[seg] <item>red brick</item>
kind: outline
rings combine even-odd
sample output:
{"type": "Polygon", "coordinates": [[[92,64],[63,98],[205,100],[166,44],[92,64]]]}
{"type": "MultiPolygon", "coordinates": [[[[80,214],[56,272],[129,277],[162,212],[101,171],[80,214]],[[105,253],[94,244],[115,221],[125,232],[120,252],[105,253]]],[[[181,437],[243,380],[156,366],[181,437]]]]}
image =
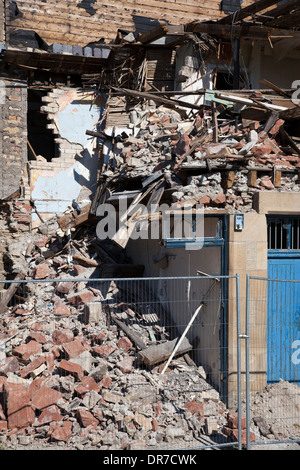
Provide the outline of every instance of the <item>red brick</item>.
{"type": "Polygon", "coordinates": [[[278,119],[274,125],[270,130],[269,133],[270,135],[274,135],[277,134],[280,128],[285,122],[284,120],[280,119],[278,119]]]}
{"type": "Polygon", "coordinates": [[[24,378],[28,377],[31,373],[32,372],[46,362],[44,357],[42,356],[37,358],[32,361],[20,371],[20,375],[23,379],[24,378]]]}
{"type": "Polygon", "coordinates": [[[63,359],[59,364],[58,367],[63,373],[72,375],[73,376],[79,380],[83,380],[82,379],[84,375],[82,367],[79,365],[63,359]]]}
{"type": "Polygon", "coordinates": [[[28,343],[15,348],[12,352],[12,354],[17,356],[23,359],[23,360],[27,360],[33,355],[41,353],[42,348],[40,344],[33,340],[28,343]]]}
{"type": "Polygon", "coordinates": [[[79,293],[73,293],[68,295],[67,297],[67,301],[71,303],[73,305],[78,305],[88,303],[92,301],[94,297],[94,293],[87,289],[79,293]]]}
{"type": "Polygon", "coordinates": [[[102,343],[106,337],[106,333],[104,331],[96,335],[93,335],[91,339],[92,339],[93,343],[98,344],[102,344],[102,343]]]}
{"type": "Polygon", "coordinates": [[[89,392],[89,389],[83,385],[81,384],[80,384],[74,388],[75,391],[77,395],[81,398],[83,398],[85,394],[89,392]]]}
{"type": "Polygon", "coordinates": [[[152,430],[155,432],[157,432],[158,428],[158,424],[156,419],[153,418],[152,421],[152,430]]]}
{"type": "Polygon", "coordinates": [[[83,427],[87,427],[91,425],[96,425],[98,424],[98,420],[93,416],[93,414],[86,410],[80,409],[77,412],[77,418],[80,423],[83,427]]]}
{"type": "Polygon", "coordinates": [[[31,331],[28,336],[28,340],[29,339],[33,340],[41,344],[45,344],[47,341],[46,337],[43,333],[39,332],[31,331]]]}
{"type": "Polygon", "coordinates": [[[201,404],[195,400],[187,402],[184,404],[184,408],[188,410],[191,414],[196,415],[203,416],[204,414],[203,408],[203,404],[201,404]]]}
{"type": "Polygon", "coordinates": [[[0,432],[4,432],[7,431],[8,427],[8,422],[5,420],[0,420],[0,432]]]}
{"type": "Polygon", "coordinates": [[[35,246],[39,247],[40,248],[45,247],[49,240],[50,239],[46,236],[42,236],[40,237],[34,241],[35,246]]]}
{"type": "Polygon", "coordinates": [[[261,187],[269,190],[273,190],[275,188],[270,178],[268,177],[263,177],[261,180],[260,185],[261,187]]]}
{"type": "Polygon", "coordinates": [[[251,152],[255,157],[259,157],[271,154],[272,153],[272,149],[271,145],[266,144],[262,143],[253,147],[251,152]]]}
{"type": "Polygon", "coordinates": [[[85,394],[92,390],[97,392],[98,394],[101,390],[102,389],[100,387],[92,377],[88,376],[84,376],[82,379],[82,383],[75,387],[75,391],[78,396],[82,398],[85,394]]]}
{"type": "Polygon", "coordinates": [[[36,266],[34,274],[34,279],[44,279],[50,277],[51,272],[50,267],[48,263],[43,263],[36,266]]]}
{"type": "Polygon", "coordinates": [[[208,196],[206,195],[202,197],[199,200],[199,204],[209,204],[211,202],[211,198],[208,196]]]}
{"type": "Polygon", "coordinates": [[[55,303],[54,310],[54,315],[61,316],[67,316],[71,315],[71,311],[69,307],[64,303],[60,301],[59,301],[55,303]]]}
{"type": "Polygon", "coordinates": [[[31,403],[34,409],[42,410],[50,406],[57,403],[57,402],[62,396],[61,392],[55,390],[48,387],[43,386],[41,389],[36,392],[36,393],[33,397],[31,403]]]}
{"type": "Polygon", "coordinates": [[[111,386],[112,380],[109,376],[105,376],[101,379],[100,384],[103,388],[109,389],[108,388],[111,386]]]}
{"type": "Polygon", "coordinates": [[[21,428],[26,427],[33,423],[35,419],[35,414],[33,410],[30,405],[30,395],[28,390],[24,384],[18,384],[6,382],[5,386],[8,426],[10,429],[17,428],[21,428]]]}
{"type": "Polygon", "coordinates": [[[116,350],[116,348],[112,346],[100,345],[101,346],[96,346],[92,348],[94,354],[103,358],[107,357],[111,354],[116,350]]]}
{"type": "MultiPolygon", "coordinates": [[[[227,426],[232,429],[237,428],[238,428],[238,413],[233,412],[229,412],[227,416],[227,426]]],[[[241,422],[242,429],[246,429],[246,417],[242,415],[241,422]]]]}
{"type": "Polygon", "coordinates": [[[119,349],[123,349],[125,352],[126,353],[131,349],[133,345],[131,341],[126,337],[122,337],[118,342],[118,347],[119,349]]]}
{"type": "Polygon", "coordinates": [[[63,329],[61,330],[55,330],[52,335],[52,338],[54,342],[56,345],[60,345],[64,343],[67,343],[73,341],[74,337],[72,330],[67,329],[63,329]]]}
{"type": "Polygon", "coordinates": [[[53,441],[62,441],[67,442],[72,436],[72,422],[70,421],[63,421],[61,422],[54,422],[50,423],[50,428],[48,434],[53,441]]]}
{"type": "Polygon", "coordinates": [[[56,289],[59,293],[68,294],[72,290],[74,283],[72,282],[61,282],[57,285],[56,289]]]}
{"type": "Polygon", "coordinates": [[[82,341],[78,339],[75,339],[75,340],[65,343],[62,345],[64,353],[65,353],[67,358],[69,359],[78,357],[78,356],[86,350],[86,348],[82,341]]]}
{"type": "Polygon", "coordinates": [[[59,408],[55,405],[51,405],[43,410],[41,414],[38,418],[34,424],[36,426],[40,426],[56,421],[61,421],[63,417],[61,416],[59,408]]]}
{"type": "Polygon", "coordinates": [[[82,384],[90,391],[96,391],[98,394],[100,391],[100,387],[97,383],[93,378],[93,377],[88,376],[84,376],[82,379],[82,384]]]}
{"type": "Polygon", "coordinates": [[[74,274],[77,276],[83,272],[84,270],[85,269],[81,266],[77,264],[74,264],[73,266],[74,274]]]}
{"type": "Polygon", "coordinates": [[[28,388],[28,392],[30,396],[31,399],[42,386],[43,382],[45,382],[46,378],[44,377],[38,377],[32,381],[28,388]]]}
{"type": "Polygon", "coordinates": [[[218,193],[218,194],[215,200],[214,199],[214,203],[219,205],[220,204],[224,204],[226,201],[226,195],[222,193],[218,193]]]}

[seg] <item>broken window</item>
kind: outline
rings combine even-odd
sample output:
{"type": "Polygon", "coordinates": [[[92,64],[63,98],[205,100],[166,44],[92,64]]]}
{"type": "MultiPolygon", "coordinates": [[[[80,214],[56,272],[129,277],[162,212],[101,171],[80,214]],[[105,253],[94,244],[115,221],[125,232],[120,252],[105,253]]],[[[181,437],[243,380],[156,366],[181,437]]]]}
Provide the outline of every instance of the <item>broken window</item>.
{"type": "Polygon", "coordinates": [[[47,128],[49,121],[46,114],[41,112],[41,107],[43,106],[42,97],[47,95],[47,91],[36,89],[30,89],[28,92],[28,110],[27,117],[28,139],[28,160],[35,160],[38,155],[45,157],[47,161],[51,161],[51,159],[59,156],[58,144],[56,144],[54,139],[55,137],[51,129],[47,128]]]}

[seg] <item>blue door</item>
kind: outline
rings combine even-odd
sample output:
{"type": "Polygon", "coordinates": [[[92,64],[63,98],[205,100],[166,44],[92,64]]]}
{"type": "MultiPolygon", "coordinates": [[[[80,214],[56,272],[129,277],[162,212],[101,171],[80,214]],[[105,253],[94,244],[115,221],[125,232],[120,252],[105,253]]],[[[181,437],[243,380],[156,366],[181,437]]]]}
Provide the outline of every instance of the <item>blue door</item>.
{"type": "Polygon", "coordinates": [[[281,379],[291,382],[300,384],[300,282],[284,282],[291,281],[300,280],[300,255],[295,252],[273,252],[269,251],[268,270],[268,278],[273,280],[268,281],[268,318],[267,339],[268,343],[267,350],[267,379],[268,383],[272,383],[277,382],[281,379]]]}
{"type": "Polygon", "coordinates": [[[267,358],[267,377],[268,383],[277,382],[281,379],[300,384],[300,282],[295,282],[300,280],[300,216],[268,216],[268,278],[273,280],[268,281],[268,299],[267,358]]]}

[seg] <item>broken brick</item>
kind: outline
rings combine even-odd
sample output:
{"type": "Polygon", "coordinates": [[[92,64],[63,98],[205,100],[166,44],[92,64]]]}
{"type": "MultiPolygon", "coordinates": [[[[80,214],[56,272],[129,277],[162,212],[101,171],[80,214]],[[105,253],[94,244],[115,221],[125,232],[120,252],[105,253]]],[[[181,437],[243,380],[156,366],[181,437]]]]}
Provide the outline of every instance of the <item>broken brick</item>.
{"type": "Polygon", "coordinates": [[[93,292],[87,289],[84,290],[78,293],[73,293],[68,295],[67,297],[67,301],[76,306],[81,304],[85,304],[90,302],[93,300],[94,296],[93,292]]]}
{"type": "Polygon", "coordinates": [[[34,426],[42,426],[52,422],[59,421],[61,421],[63,418],[57,405],[51,405],[42,410],[42,411],[40,415],[34,424],[34,426]]]}
{"type": "Polygon", "coordinates": [[[63,302],[59,302],[61,301],[57,302],[56,301],[54,308],[54,315],[63,316],[67,316],[71,315],[71,311],[69,307],[63,302]]]}
{"type": "Polygon", "coordinates": [[[69,374],[73,376],[77,379],[80,380],[83,378],[84,374],[82,367],[79,365],[63,359],[59,364],[58,367],[64,374],[69,374]]]}
{"type": "Polygon", "coordinates": [[[43,409],[55,404],[59,401],[58,400],[62,398],[62,394],[58,391],[48,387],[43,386],[40,390],[39,389],[33,397],[31,403],[32,407],[39,410],[43,410],[43,409]]]}
{"type": "Polygon", "coordinates": [[[67,343],[73,341],[74,337],[73,331],[68,329],[64,329],[58,330],[58,329],[53,332],[52,337],[53,340],[56,345],[60,345],[64,343],[67,343]]]}
{"type": "Polygon", "coordinates": [[[63,350],[66,355],[67,359],[75,358],[85,351],[86,347],[80,339],[75,339],[75,340],[67,342],[62,345],[63,350]]]}
{"type": "Polygon", "coordinates": [[[99,345],[101,346],[97,346],[93,347],[93,353],[96,355],[104,358],[109,356],[111,354],[116,350],[116,347],[104,345],[99,345]]]}
{"type": "Polygon", "coordinates": [[[41,353],[41,349],[42,351],[41,345],[37,342],[33,340],[28,343],[17,347],[12,351],[12,354],[17,356],[24,360],[28,360],[33,355],[41,353]]]}
{"type": "Polygon", "coordinates": [[[63,421],[61,422],[51,422],[50,424],[50,428],[48,434],[52,441],[62,441],[67,442],[72,436],[72,422],[70,421],[63,421]]]}
{"type": "Polygon", "coordinates": [[[87,427],[91,425],[96,425],[98,424],[98,420],[93,416],[93,414],[86,410],[82,409],[81,409],[77,411],[77,416],[79,421],[83,427],[87,427]]]}
{"type": "Polygon", "coordinates": [[[118,342],[118,347],[119,349],[123,349],[126,354],[131,348],[132,348],[133,344],[127,337],[122,337],[118,342]]]}
{"type": "Polygon", "coordinates": [[[51,271],[50,267],[48,263],[43,263],[36,266],[34,274],[34,279],[45,279],[49,277],[50,277],[51,271]]]}

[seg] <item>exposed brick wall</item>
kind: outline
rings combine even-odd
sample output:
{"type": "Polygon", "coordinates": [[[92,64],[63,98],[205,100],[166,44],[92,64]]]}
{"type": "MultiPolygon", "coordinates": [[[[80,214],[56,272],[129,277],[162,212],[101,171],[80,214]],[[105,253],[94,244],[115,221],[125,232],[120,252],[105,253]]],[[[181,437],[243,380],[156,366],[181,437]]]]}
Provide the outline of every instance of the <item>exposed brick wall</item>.
{"type": "Polygon", "coordinates": [[[24,170],[24,166],[27,160],[27,85],[25,81],[10,80],[6,78],[0,79],[0,153],[1,157],[0,164],[0,199],[5,199],[19,189],[21,183],[24,170]]]}
{"type": "Polygon", "coordinates": [[[4,11],[5,13],[4,2],[5,0],[0,0],[0,44],[4,44],[5,42],[5,22],[4,11]]]}

